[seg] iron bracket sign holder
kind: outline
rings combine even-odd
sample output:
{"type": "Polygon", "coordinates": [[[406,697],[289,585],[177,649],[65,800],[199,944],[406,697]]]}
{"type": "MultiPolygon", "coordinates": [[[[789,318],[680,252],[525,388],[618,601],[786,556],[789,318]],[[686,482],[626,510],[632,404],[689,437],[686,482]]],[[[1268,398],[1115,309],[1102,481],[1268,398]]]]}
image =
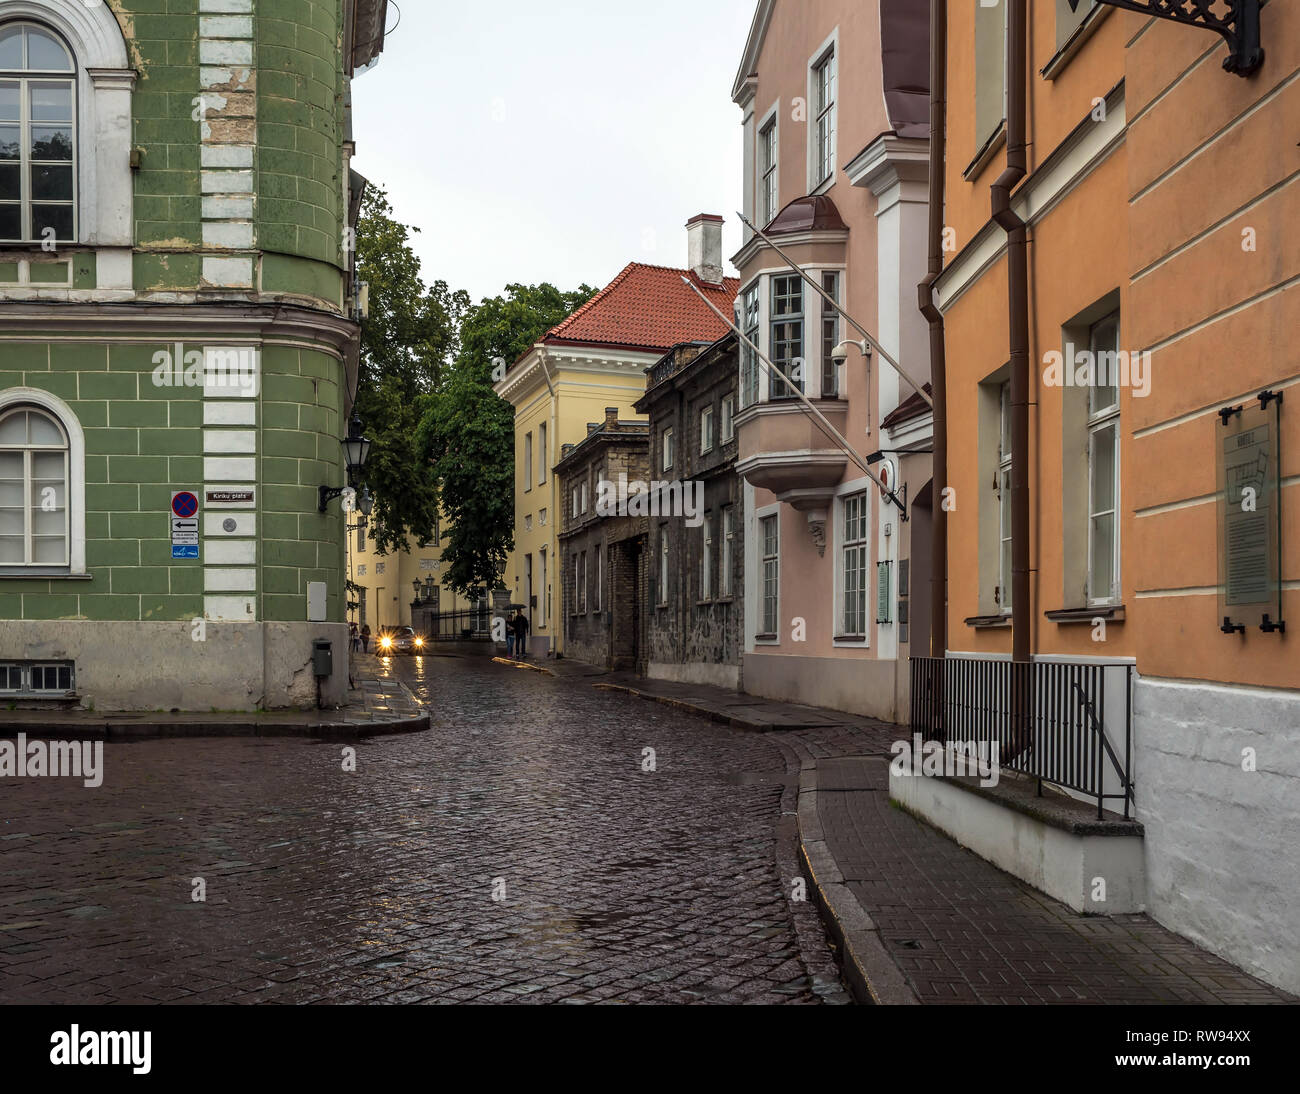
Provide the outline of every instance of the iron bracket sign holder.
{"type": "MultiPolygon", "coordinates": [[[[1228,10],[1226,16],[1218,17],[1213,10],[1219,0],[1097,0],[1095,2],[1145,15],[1207,30],[1218,34],[1228,43],[1230,53],[1223,61],[1224,70],[1242,77],[1249,77],[1262,65],[1265,55],[1260,36],[1260,0],[1225,0],[1228,10]]],[[[1080,0],[1069,0],[1072,11],[1077,11],[1080,0]]]]}

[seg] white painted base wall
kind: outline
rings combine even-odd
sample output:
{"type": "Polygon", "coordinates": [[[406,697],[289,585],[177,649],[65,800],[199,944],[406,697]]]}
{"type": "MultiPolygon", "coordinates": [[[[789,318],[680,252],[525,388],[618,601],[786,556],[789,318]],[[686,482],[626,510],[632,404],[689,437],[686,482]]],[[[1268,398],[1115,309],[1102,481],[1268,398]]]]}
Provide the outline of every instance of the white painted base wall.
{"type": "Polygon", "coordinates": [[[651,679],[659,679],[684,683],[710,685],[735,690],[740,690],[741,674],[740,665],[697,663],[692,664],[660,663],[652,661],[648,663],[646,676],[651,679]]]}
{"type": "Polygon", "coordinates": [[[1080,912],[1109,915],[1142,912],[1145,901],[1143,840],[1136,836],[1080,836],[1052,826],[938,778],[890,774],[890,797],[986,860],[1080,912]],[[1105,879],[1105,901],[1093,900],[1097,878],[1105,879]]]}
{"type": "Polygon", "coordinates": [[[1300,994],[1300,692],[1179,682],[1138,677],[1133,694],[1137,816],[1146,829],[1149,913],[1159,922],[1279,988],[1300,994]],[[1256,771],[1242,770],[1245,749],[1254,749],[1256,771]]]}
{"type": "Polygon", "coordinates": [[[837,657],[808,657],[755,651],[743,654],[742,675],[744,690],[750,694],[775,700],[800,703],[872,717],[891,722],[907,719],[907,711],[898,706],[896,692],[896,661],[853,656],[837,657]]]}
{"type": "Polygon", "coordinates": [[[315,708],[316,686],[312,663],[312,641],[324,637],[332,641],[334,675],[323,682],[322,693],[326,707],[346,702],[348,678],[348,634],[346,624],[278,623],[208,623],[204,642],[194,641],[191,622],[0,621],[0,658],[73,660],[76,668],[76,687],[82,706],[100,711],[254,711],[258,709],[315,708]]]}

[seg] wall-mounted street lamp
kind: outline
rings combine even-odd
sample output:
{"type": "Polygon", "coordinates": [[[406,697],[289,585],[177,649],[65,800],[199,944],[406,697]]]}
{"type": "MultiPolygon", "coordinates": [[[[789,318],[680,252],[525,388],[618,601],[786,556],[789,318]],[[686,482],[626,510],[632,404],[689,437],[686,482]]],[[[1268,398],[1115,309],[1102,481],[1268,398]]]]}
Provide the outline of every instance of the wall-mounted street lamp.
{"type": "MultiPolygon", "coordinates": [[[[346,470],[349,486],[354,486],[356,479],[365,467],[373,443],[362,435],[362,425],[358,415],[354,414],[350,424],[348,437],[341,442],[344,454],[346,470]]],[[[347,487],[333,487],[323,485],[319,486],[319,513],[325,513],[329,502],[335,498],[343,495],[347,487]]],[[[364,490],[357,504],[362,513],[368,515],[373,506],[368,490],[364,490]]]]}
{"type": "MultiPolygon", "coordinates": [[[[1096,0],[1096,2],[1150,16],[1205,29],[1218,34],[1227,41],[1230,52],[1223,62],[1223,68],[1245,78],[1255,72],[1263,62],[1265,54],[1260,41],[1260,0],[1096,0]],[[1221,2],[1227,6],[1227,13],[1220,18],[1213,10],[1221,2]]],[[[1076,12],[1081,0],[1069,0],[1071,10],[1076,12]]]]}

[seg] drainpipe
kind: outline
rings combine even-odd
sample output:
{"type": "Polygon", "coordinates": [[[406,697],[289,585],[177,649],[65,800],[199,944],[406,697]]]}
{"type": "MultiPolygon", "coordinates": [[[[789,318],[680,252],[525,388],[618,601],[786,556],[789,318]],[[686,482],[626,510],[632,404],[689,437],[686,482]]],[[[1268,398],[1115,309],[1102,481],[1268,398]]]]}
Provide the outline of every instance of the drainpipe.
{"type": "Polygon", "coordinates": [[[1029,460],[1029,322],[1028,307],[1027,224],[1012,210],[1011,193],[1027,172],[1026,118],[1027,0],[1008,0],[1007,59],[1008,100],[1006,169],[991,187],[992,219],[1007,232],[1012,457],[1012,594],[1013,662],[1029,662],[1031,654],[1030,627],[1029,460]]]}
{"type": "Polygon", "coordinates": [[[946,393],[946,362],[944,320],[934,301],[934,283],[943,271],[943,243],[946,143],[946,118],[947,0],[930,0],[930,133],[928,195],[928,257],[927,278],[918,286],[919,308],[929,325],[933,422],[931,591],[931,657],[943,658],[947,653],[947,514],[943,506],[947,480],[946,393]]]}

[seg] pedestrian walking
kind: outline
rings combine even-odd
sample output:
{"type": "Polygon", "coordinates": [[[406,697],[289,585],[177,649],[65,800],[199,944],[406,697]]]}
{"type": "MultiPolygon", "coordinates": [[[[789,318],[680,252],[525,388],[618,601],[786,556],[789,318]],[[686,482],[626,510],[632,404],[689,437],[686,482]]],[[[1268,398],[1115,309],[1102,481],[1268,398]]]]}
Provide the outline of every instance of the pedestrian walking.
{"type": "Polygon", "coordinates": [[[516,651],[515,655],[517,660],[527,660],[527,637],[530,629],[530,625],[522,610],[518,609],[517,614],[512,623],[515,639],[516,651]]]}
{"type": "Polygon", "coordinates": [[[507,620],[505,629],[506,633],[507,658],[513,658],[515,649],[515,636],[513,626],[513,620],[507,620]]]}
{"type": "Polygon", "coordinates": [[[368,647],[371,635],[371,631],[368,624],[363,624],[360,633],[360,638],[363,652],[368,654],[368,647]]]}
{"type": "Polygon", "coordinates": [[[349,624],[350,646],[351,650],[355,652],[361,649],[360,635],[357,624],[354,621],[349,624]]]}

